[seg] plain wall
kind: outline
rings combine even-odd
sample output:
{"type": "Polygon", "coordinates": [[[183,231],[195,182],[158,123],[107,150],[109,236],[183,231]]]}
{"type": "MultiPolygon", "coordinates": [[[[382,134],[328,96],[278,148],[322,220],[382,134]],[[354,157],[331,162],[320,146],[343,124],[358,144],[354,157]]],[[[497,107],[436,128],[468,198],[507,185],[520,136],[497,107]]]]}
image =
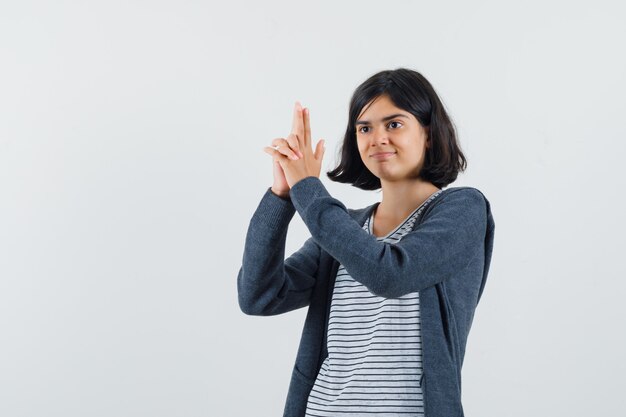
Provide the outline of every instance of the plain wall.
{"type": "MultiPolygon", "coordinates": [[[[327,140],[321,179],[331,194],[350,208],[360,208],[380,200],[381,194],[330,182],[323,172],[334,168],[353,90],[374,72],[401,67],[416,69],[432,82],[456,124],[469,167],[451,186],[476,186],[490,199],[496,224],[495,246],[488,282],[470,332],[463,370],[463,401],[467,417],[616,416],[624,414],[625,291],[624,234],[625,69],[623,9],[619,2],[362,1],[337,2],[77,1],[1,1],[0,6],[0,412],[3,417],[281,416],[306,308],[278,317],[250,317],[238,310],[236,282],[248,222],[261,197],[272,182],[272,158],[261,149],[290,132],[293,103],[298,100],[310,108],[314,141],[327,140]]],[[[311,235],[296,212],[288,233],[288,256],[311,235]]]]}

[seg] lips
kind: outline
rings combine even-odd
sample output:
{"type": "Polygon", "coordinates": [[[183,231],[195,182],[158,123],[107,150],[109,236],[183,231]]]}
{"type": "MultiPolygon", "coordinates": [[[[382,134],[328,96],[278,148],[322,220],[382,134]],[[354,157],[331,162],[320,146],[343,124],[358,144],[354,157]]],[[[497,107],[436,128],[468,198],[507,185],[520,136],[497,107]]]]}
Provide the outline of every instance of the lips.
{"type": "Polygon", "coordinates": [[[396,153],[394,152],[382,152],[380,153],[376,153],[371,155],[372,158],[377,159],[386,159],[390,157],[396,153]]]}

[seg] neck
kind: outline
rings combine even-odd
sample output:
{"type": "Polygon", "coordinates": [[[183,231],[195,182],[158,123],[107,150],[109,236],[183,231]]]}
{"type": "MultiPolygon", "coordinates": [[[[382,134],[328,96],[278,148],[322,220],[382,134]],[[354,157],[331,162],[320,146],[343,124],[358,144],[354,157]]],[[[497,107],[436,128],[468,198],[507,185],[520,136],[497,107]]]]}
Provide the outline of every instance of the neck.
{"type": "Polygon", "coordinates": [[[376,217],[398,222],[405,218],[425,201],[434,193],[440,189],[431,183],[418,179],[406,180],[408,181],[393,182],[381,181],[383,198],[381,202],[376,209],[376,217]]]}

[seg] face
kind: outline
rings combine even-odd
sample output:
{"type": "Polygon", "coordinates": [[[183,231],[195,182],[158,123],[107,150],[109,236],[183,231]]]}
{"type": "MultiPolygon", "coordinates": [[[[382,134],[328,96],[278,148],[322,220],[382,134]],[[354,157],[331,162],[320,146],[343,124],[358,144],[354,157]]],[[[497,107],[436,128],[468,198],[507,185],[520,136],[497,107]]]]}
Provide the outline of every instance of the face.
{"type": "Polygon", "coordinates": [[[423,165],[426,148],[430,146],[430,141],[428,137],[428,130],[424,128],[412,114],[395,106],[387,95],[381,95],[366,105],[356,121],[356,135],[359,153],[366,167],[382,181],[399,181],[416,178],[423,165]]]}

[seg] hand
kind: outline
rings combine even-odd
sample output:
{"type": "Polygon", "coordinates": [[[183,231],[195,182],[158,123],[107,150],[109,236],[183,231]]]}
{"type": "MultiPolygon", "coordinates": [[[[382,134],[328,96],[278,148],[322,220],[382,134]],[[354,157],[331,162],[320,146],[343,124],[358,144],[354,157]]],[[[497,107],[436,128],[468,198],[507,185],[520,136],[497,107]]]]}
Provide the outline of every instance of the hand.
{"type": "MultiPolygon", "coordinates": [[[[297,159],[298,157],[302,157],[302,153],[298,149],[298,143],[296,139],[290,136],[287,140],[283,138],[277,138],[272,141],[272,147],[279,146],[278,152],[273,154],[273,173],[274,181],[271,189],[274,194],[284,198],[288,197],[290,188],[288,184],[283,170],[279,162],[279,155],[282,154],[293,159],[297,159]]],[[[296,133],[298,128],[298,120],[302,120],[295,107],[292,120],[292,133],[296,133]]],[[[300,102],[296,102],[296,106],[298,106],[300,102]]]]}
{"type": "MultiPolygon", "coordinates": [[[[297,182],[309,176],[314,176],[319,178],[324,151],[324,140],[319,140],[316,146],[315,154],[312,152],[311,140],[310,115],[308,109],[303,109],[299,102],[295,102],[292,132],[286,139],[282,138],[275,139],[271,144],[280,146],[278,150],[271,147],[265,147],[264,151],[272,156],[275,162],[279,164],[289,189],[297,182]]],[[[275,169],[275,183],[278,187],[277,190],[281,190],[281,183],[282,179],[280,173],[275,169]]]]}

